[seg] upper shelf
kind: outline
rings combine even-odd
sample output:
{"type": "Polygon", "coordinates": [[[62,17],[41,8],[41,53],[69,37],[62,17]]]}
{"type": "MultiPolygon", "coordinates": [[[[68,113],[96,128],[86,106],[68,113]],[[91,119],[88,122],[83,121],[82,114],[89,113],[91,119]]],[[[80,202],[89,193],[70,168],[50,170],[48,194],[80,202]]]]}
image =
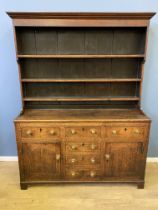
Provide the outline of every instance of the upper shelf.
{"type": "Polygon", "coordinates": [[[57,58],[60,57],[64,58],[67,57],[76,57],[74,58],[83,57],[83,58],[88,57],[93,58],[98,57],[102,58],[107,57],[112,57],[141,56],[145,53],[146,28],[112,28],[101,28],[97,29],[93,27],[89,28],[61,28],[27,27],[20,28],[15,29],[17,45],[17,52],[18,56],[28,56],[53,57],[57,58]]]}
{"type": "Polygon", "coordinates": [[[130,54],[132,55],[124,54],[104,54],[100,55],[94,54],[87,54],[89,55],[81,54],[70,55],[64,54],[54,54],[48,55],[40,54],[42,55],[37,54],[39,55],[32,54],[28,55],[24,55],[18,54],[17,57],[20,58],[143,58],[146,56],[143,54],[130,54]]]}

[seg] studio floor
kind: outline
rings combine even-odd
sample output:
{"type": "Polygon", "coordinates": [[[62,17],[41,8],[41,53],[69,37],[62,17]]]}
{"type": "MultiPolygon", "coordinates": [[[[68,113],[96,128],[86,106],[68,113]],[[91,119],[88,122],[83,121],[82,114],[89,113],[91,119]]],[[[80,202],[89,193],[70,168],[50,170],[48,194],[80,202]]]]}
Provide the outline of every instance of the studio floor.
{"type": "Polygon", "coordinates": [[[55,185],[33,186],[29,187],[27,191],[21,191],[19,187],[19,182],[18,167],[17,162],[0,162],[0,210],[63,210],[105,210],[103,209],[110,210],[158,210],[158,163],[148,163],[146,173],[146,182],[145,189],[142,190],[133,185],[127,185],[129,184],[121,185],[102,184],[96,185],[55,185]]]}

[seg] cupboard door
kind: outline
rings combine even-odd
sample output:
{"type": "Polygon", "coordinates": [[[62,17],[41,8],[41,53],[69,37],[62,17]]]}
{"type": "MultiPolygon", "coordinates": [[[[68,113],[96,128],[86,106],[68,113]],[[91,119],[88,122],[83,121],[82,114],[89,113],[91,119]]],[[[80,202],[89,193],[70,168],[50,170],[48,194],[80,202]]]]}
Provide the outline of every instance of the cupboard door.
{"type": "Polygon", "coordinates": [[[22,146],[23,164],[24,174],[25,180],[38,181],[47,181],[60,178],[60,144],[58,143],[23,143],[22,146]]]}
{"type": "Polygon", "coordinates": [[[133,178],[138,178],[141,176],[141,172],[143,157],[143,143],[139,142],[135,143],[108,143],[106,144],[105,155],[105,174],[107,177],[123,179],[133,178]]]}

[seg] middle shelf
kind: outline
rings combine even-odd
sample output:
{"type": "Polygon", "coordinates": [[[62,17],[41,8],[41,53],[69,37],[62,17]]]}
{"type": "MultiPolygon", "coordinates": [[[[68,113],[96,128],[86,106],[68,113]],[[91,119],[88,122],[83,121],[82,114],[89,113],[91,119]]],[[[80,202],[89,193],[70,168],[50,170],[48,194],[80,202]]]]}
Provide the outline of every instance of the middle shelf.
{"type": "Polygon", "coordinates": [[[136,58],[132,59],[128,58],[127,59],[123,58],[116,59],[111,59],[20,59],[20,71],[23,82],[52,82],[73,82],[71,81],[78,82],[85,82],[83,81],[92,82],[96,82],[94,81],[101,82],[115,82],[137,81],[139,82],[141,78],[141,73],[142,59],[138,59],[136,58]]]}
{"type": "Polygon", "coordinates": [[[37,58],[41,59],[44,58],[42,59],[49,58],[47,59],[52,58],[75,58],[73,59],[77,58],[79,59],[82,58],[144,58],[145,56],[145,54],[98,54],[100,55],[96,54],[18,54],[17,57],[20,58],[37,58]]]}
{"type": "Polygon", "coordinates": [[[139,82],[142,80],[139,78],[107,78],[109,79],[105,78],[106,79],[102,78],[80,78],[78,79],[74,78],[68,79],[70,78],[61,78],[41,79],[32,78],[31,80],[31,78],[27,79],[28,78],[24,78],[20,81],[25,82],[139,82]]]}

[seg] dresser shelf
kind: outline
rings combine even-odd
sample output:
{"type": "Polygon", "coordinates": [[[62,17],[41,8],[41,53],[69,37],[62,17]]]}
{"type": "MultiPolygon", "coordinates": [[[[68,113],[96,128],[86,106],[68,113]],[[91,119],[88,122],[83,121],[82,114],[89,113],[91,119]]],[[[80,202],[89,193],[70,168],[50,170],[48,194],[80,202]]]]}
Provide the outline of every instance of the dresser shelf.
{"type": "Polygon", "coordinates": [[[22,55],[20,54],[16,56],[19,58],[40,58],[38,59],[47,58],[143,58],[146,56],[143,54],[119,54],[121,55],[117,54],[86,54],[88,55],[84,54],[70,54],[72,55],[66,54],[49,54],[51,55],[47,54],[48,55],[44,54],[40,54],[36,55],[38,54],[22,55]]]}
{"type": "Polygon", "coordinates": [[[64,97],[66,98],[62,97],[38,97],[40,98],[32,97],[26,97],[22,100],[27,101],[138,101],[141,99],[138,97],[99,97],[95,98],[85,97],[86,98],[82,97],[64,97]]]}
{"type": "Polygon", "coordinates": [[[79,79],[74,78],[70,79],[55,79],[51,78],[53,79],[23,79],[20,81],[25,82],[36,82],[34,83],[38,82],[36,83],[41,82],[62,82],[60,83],[65,82],[108,82],[106,83],[111,82],[139,82],[142,80],[138,78],[130,78],[124,79],[120,78],[116,79],[111,78],[107,79],[95,78],[91,79],[87,78],[79,79]]]}

